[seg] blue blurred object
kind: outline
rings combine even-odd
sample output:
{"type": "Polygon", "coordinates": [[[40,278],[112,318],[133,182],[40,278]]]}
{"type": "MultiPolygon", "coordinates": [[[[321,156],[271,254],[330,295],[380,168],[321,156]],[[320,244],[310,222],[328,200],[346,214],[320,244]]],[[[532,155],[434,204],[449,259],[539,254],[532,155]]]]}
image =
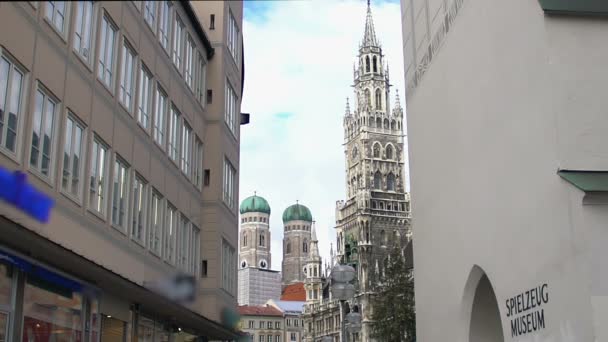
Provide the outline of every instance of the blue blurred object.
{"type": "Polygon", "coordinates": [[[32,217],[43,223],[48,223],[51,209],[54,205],[54,201],[44,193],[40,192],[31,185],[26,182],[26,174],[20,171],[11,172],[5,169],[0,167],[0,199],[12,204],[32,217]]]}

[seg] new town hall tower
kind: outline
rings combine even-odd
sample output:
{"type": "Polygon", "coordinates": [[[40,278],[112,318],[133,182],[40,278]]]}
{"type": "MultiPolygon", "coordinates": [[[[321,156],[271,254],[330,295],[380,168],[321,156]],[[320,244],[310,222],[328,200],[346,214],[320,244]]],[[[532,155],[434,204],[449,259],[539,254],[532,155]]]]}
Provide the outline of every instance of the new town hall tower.
{"type": "Polygon", "coordinates": [[[346,201],[338,201],[336,207],[336,222],[339,262],[351,264],[357,271],[357,294],[353,304],[358,305],[361,312],[363,325],[360,337],[362,341],[374,341],[371,337],[372,301],[376,284],[382,282],[385,264],[391,249],[395,247],[403,249],[410,238],[410,205],[409,194],[405,192],[404,157],[403,111],[396,96],[394,108],[390,107],[390,88],[388,66],[385,64],[381,46],[375,34],[371,10],[368,2],[364,36],[358,51],[358,62],[354,72],[354,110],[351,110],[348,100],[344,117],[344,148],[346,163],[346,201]]]}

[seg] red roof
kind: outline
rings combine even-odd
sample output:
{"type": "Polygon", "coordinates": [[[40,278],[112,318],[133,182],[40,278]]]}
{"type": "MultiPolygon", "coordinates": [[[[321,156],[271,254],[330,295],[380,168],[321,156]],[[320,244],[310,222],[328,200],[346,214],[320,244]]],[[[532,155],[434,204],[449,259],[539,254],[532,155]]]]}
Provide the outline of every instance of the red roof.
{"type": "Polygon", "coordinates": [[[283,290],[280,300],[285,301],[306,301],[306,292],[304,288],[304,283],[300,282],[296,283],[286,286],[283,290]]]}
{"type": "Polygon", "coordinates": [[[243,306],[239,306],[238,309],[239,314],[243,316],[275,316],[282,317],[283,313],[279,310],[271,306],[251,306],[245,305],[243,306]]]}

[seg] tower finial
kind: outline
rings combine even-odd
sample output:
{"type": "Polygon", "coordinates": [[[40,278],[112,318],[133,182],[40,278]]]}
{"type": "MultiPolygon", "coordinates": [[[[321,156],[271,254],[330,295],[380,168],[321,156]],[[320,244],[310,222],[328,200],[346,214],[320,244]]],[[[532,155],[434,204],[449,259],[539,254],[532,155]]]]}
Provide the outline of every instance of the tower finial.
{"type": "Polygon", "coordinates": [[[257,196],[257,191],[254,190],[254,196],[257,196]]]}
{"type": "Polygon", "coordinates": [[[373,21],[371,10],[371,7],[370,0],[368,0],[367,5],[367,13],[364,36],[362,44],[364,46],[373,46],[375,47],[380,46],[379,45],[376,38],[373,21]]]}
{"type": "Polygon", "coordinates": [[[351,115],[349,102],[349,98],[347,97],[346,99],[346,103],[345,116],[349,116],[351,115]]]}
{"type": "Polygon", "coordinates": [[[400,99],[398,89],[394,90],[396,91],[395,100],[395,109],[401,108],[400,103],[400,99]]]}
{"type": "Polygon", "coordinates": [[[370,0],[367,0],[367,5],[369,9],[370,7],[370,0]]]}

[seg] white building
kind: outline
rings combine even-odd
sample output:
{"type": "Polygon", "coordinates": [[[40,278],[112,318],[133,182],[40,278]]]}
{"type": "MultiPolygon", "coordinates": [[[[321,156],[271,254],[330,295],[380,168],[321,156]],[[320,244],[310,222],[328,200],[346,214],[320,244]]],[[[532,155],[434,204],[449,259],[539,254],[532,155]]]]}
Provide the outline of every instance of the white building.
{"type": "Polygon", "coordinates": [[[605,1],[499,0],[467,0],[427,1],[402,0],[405,68],[407,87],[407,116],[411,172],[415,273],[417,317],[417,340],[428,342],[441,341],[608,341],[608,273],[605,266],[608,255],[608,100],[606,83],[608,78],[608,5],[605,1]]]}

